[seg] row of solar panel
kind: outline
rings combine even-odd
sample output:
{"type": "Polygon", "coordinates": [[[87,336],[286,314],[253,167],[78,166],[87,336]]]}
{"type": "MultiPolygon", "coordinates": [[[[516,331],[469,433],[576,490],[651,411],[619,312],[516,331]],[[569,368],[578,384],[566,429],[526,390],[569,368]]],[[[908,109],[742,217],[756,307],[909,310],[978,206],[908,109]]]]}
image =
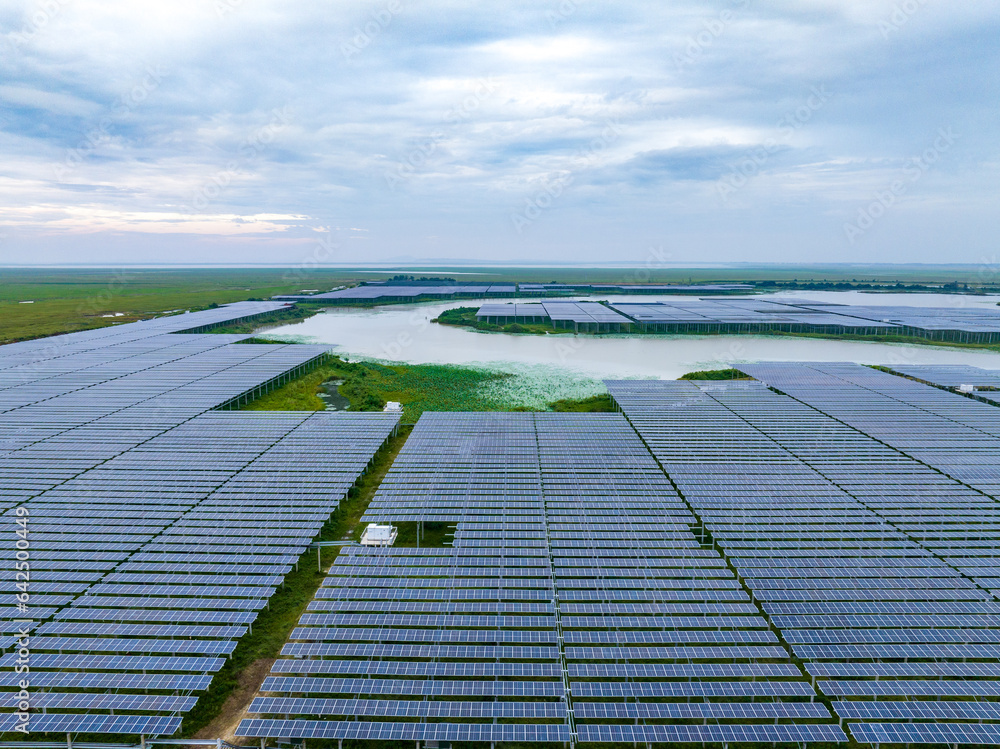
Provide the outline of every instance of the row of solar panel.
{"type": "MultiPolygon", "coordinates": [[[[32,573],[29,615],[39,627],[32,639],[32,686],[52,690],[32,702],[48,712],[32,717],[33,731],[171,733],[180,725],[179,715],[194,705],[193,693],[204,689],[275,589],[397,423],[397,417],[377,414],[202,413],[249,391],[266,386],[324,355],[325,347],[238,344],[245,336],[179,335],[173,332],[242,318],[281,308],[279,303],[248,304],[0,348],[0,471],[8,504],[21,501],[28,510],[32,573]],[[173,715],[110,715],[117,710],[168,713],[173,715]],[[182,693],[177,698],[139,693],[163,690],[182,693]]],[[[11,606],[0,609],[10,635],[25,614],[11,606]]],[[[10,512],[0,522],[11,534],[16,526],[10,512]]],[[[12,568],[0,582],[8,590],[15,581],[12,568]]]]}
{"type": "MultiPolygon", "coordinates": [[[[878,514],[886,496],[899,495],[900,470],[912,482],[935,486],[930,492],[906,491],[906,502],[936,516],[941,489],[972,507],[995,503],[922,467],[909,458],[825,416],[826,382],[820,395],[803,387],[812,397],[809,408],[754,383],[697,388],[679,383],[656,383],[638,387],[612,382],[612,393],[741,574],[756,597],[811,673],[822,677],[816,684],[826,694],[894,699],[995,695],[996,683],[982,679],[995,675],[997,664],[954,664],[947,660],[974,657],[996,659],[996,646],[968,643],[995,642],[992,616],[969,616],[970,601],[988,601],[982,613],[994,614],[995,600],[931,554],[905,526],[905,518],[915,513],[878,514]],[[853,549],[820,555],[805,548],[829,549],[841,529],[813,522],[812,492],[803,492],[788,477],[798,476],[802,486],[813,487],[825,481],[842,505],[854,505],[853,517],[868,514],[872,522],[887,524],[886,537],[906,541],[906,559],[897,555],[887,567],[885,553],[858,543],[853,549]],[[783,513],[787,531],[753,518],[733,481],[740,470],[747,472],[743,482],[747,493],[764,490],[772,495],[768,505],[783,513]],[[783,465],[786,480],[778,481],[749,468],[729,444],[713,447],[713,440],[722,436],[755,445],[756,455],[783,465]],[[862,474],[853,468],[854,453],[867,456],[872,466],[862,474]],[[715,486],[715,462],[728,461],[724,485],[715,486]],[[908,658],[927,659],[927,663],[877,663],[908,658]],[[768,551],[756,555],[739,551],[745,546],[768,551]],[[796,543],[785,545],[771,540],[778,534],[796,543]],[[875,659],[875,664],[849,663],[850,659],[875,659]],[[812,604],[779,604],[788,600],[817,601],[812,604]],[[850,456],[843,455],[845,441],[853,446],[850,456]],[[895,462],[894,470],[882,471],[884,462],[895,462]],[[701,442],[691,449],[695,429],[701,442]],[[828,439],[839,430],[845,439],[828,439]]],[[[920,703],[874,702],[833,703],[841,718],[873,720],[920,715],[918,706],[909,714],[896,706],[920,703]],[[849,705],[870,705],[870,712],[849,710],[849,705]]],[[[929,723],[912,734],[910,741],[934,741],[944,727],[929,723]]],[[[872,727],[851,723],[851,733],[860,741],[866,741],[872,727]]],[[[787,393],[786,380],[769,378],[768,383],[787,393]]],[[[927,718],[954,719],[961,715],[935,714],[928,709],[927,718]]],[[[763,374],[754,364],[746,369],[756,376],[763,374]]]]}

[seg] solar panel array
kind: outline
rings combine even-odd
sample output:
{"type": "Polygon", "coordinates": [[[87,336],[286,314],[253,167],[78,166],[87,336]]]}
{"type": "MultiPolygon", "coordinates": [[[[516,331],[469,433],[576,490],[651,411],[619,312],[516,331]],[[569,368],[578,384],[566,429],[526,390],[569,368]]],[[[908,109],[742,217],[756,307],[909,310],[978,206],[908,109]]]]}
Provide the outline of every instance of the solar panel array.
{"type": "Polygon", "coordinates": [[[1,580],[9,599],[0,609],[3,638],[0,732],[14,729],[17,686],[15,634],[25,625],[31,630],[31,732],[172,734],[283,579],[398,423],[397,415],[210,411],[322,358],[324,347],[233,344],[242,337],[171,333],[261,314],[282,305],[249,303],[211,310],[0,348],[0,431],[5,437],[0,454],[0,524],[13,549],[1,580]],[[18,519],[27,510],[31,598],[23,611],[14,604],[18,586],[13,559],[18,519]]]}
{"type": "Polygon", "coordinates": [[[307,295],[276,295],[275,299],[295,301],[319,301],[333,303],[378,303],[408,301],[416,301],[422,299],[449,299],[462,297],[509,296],[515,295],[516,287],[512,284],[455,284],[423,285],[371,283],[364,285],[323,293],[307,295]]]}
{"type": "Polygon", "coordinates": [[[846,315],[861,320],[876,321],[898,326],[902,334],[923,337],[934,340],[974,343],[990,343],[1000,341],[1000,313],[992,306],[969,306],[945,308],[916,307],[912,306],[846,305],[796,300],[786,302],[802,309],[846,315]]]}
{"type": "MultiPolygon", "coordinates": [[[[710,333],[745,334],[775,332],[875,335],[904,335],[944,341],[987,343],[1000,341],[1000,311],[988,307],[963,309],[829,304],[804,300],[727,297],[635,303],[614,302],[607,306],[634,321],[642,331],[669,333],[710,333]]],[[[499,308],[489,307],[489,317],[499,317],[499,308]]],[[[480,310],[480,316],[486,316],[486,311],[480,310]]]]}
{"type": "MultiPolygon", "coordinates": [[[[609,390],[777,629],[858,741],[865,743],[895,743],[900,735],[915,743],[935,743],[965,731],[992,744],[1000,738],[1000,690],[1000,604],[989,564],[997,539],[990,526],[998,507],[994,500],[894,448],[855,429],[840,410],[833,418],[824,412],[834,402],[844,406],[845,394],[818,378],[792,389],[797,399],[771,391],[761,382],[696,385],[686,382],[609,382],[609,390]],[[800,401],[806,391],[824,402],[815,409],[800,401]],[[983,726],[965,726],[970,720],[987,721],[983,726]]],[[[792,378],[783,374],[795,365],[739,365],[744,370],[783,390],[792,378]]],[[[855,414],[894,429],[897,412],[885,402],[872,414],[870,401],[855,414]]],[[[989,409],[964,398],[911,382],[910,386],[989,409]]]]}
{"type": "Polygon", "coordinates": [[[895,326],[881,321],[860,320],[840,313],[843,308],[815,309],[763,299],[721,298],[693,300],[673,300],[669,302],[635,303],[612,303],[610,307],[636,321],[642,330],[669,333],[760,333],[772,331],[877,335],[892,332],[895,326]]]}
{"type": "Polygon", "coordinates": [[[969,365],[893,365],[891,369],[900,374],[942,387],[951,388],[957,388],[963,385],[972,385],[977,387],[1000,388],[1000,371],[983,369],[969,365]]]}
{"type": "Polygon", "coordinates": [[[457,524],[453,548],[346,548],[286,645],[236,733],[248,737],[290,738],[604,742],[665,741],[838,742],[846,738],[717,551],[700,542],[696,520],[624,419],[616,414],[424,413],[361,521],[437,521],[457,524]]]}
{"type": "Polygon", "coordinates": [[[616,302],[605,305],[594,302],[555,302],[504,304],[486,303],[477,311],[477,319],[498,324],[529,322],[551,323],[555,327],[594,332],[613,332],[629,330],[632,323],[645,332],[746,334],[776,332],[871,335],[906,335],[938,340],[986,343],[1000,341],[1000,311],[984,308],[961,310],[906,307],[879,307],[836,305],[797,300],[779,300],[756,298],[725,297],[642,302],[616,302]]]}
{"type": "Polygon", "coordinates": [[[996,498],[1000,496],[1000,412],[995,406],[856,364],[809,363],[800,365],[764,363],[738,366],[795,398],[916,459],[957,480],[996,498]]]}
{"type": "Polygon", "coordinates": [[[752,290],[753,286],[742,284],[665,285],[635,284],[516,284],[510,283],[488,284],[396,284],[373,282],[364,285],[317,294],[277,295],[273,299],[293,301],[318,301],[341,304],[416,301],[423,299],[447,299],[463,297],[512,297],[519,293],[525,296],[539,296],[580,292],[640,293],[651,294],[728,292],[739,290],[752,290]]]}
{"type": "Polygon", "coordinates": [[[569,329],[591,332],[616,332],[628,330],[632,323],[630,319],[597,302],[545,302],[529,304],[508,304],[490,303],[482,305],[477,313],[477,319],[498,324],[533,322],[551,324],[556,328],[569,329]]]}
{"type": "Polygon", "coordinates": [[[603,292],[637,294],[672,294],[747,291],[753,290],[753,286],[749,284],[698,284],[694,285],[672,284],[555,284],[520,283],[517,288],[521,294],[527,296],[555,293],[594,292],[603,292]]]}

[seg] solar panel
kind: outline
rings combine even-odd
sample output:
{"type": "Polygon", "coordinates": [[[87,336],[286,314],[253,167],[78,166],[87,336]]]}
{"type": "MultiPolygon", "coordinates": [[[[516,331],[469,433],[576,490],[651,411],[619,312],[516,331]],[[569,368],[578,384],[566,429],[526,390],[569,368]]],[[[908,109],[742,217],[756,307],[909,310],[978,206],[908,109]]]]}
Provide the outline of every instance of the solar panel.
{"type": "Polygon", "coordinates": [[[852,736],[860,743],[883,743],[980,744],[984,745],[995,744],[1000,740],[1000,725],[982,724],[933,723],[929,724],[899,723],[852,723],[850,727],[852,736]]]}
{"type": "Polygon", "coordinates": [[[747,742],[758,743],[794,742],[801,743],[827,742],[836,743],[847,742],[847,737],[839,727],[832,725],[719,725],[702,726],[682,725],[598,725],[582,724],[577,727],[579,742],[629,743],[646,742],[696,743],[716,742],[729,743],[747,742]]]}
{"type": "MultiPolygon", "coordinates": [[[[41,624],[32,640],[32,687],[95,691],[91,694],[44,693],[46,714],[32,717],[32,730],[107,733],[171,733],[196,700],[190,695],[169,698],[146,691],[202,692],[239,639],[398,422],[397,415],[228,412],[224,410],[323,360],[325,346],[242,344],[245,337],[181,333],[279,310],[284,304],[252,302],[0,348],[0,431],[19,437],[0,446],[0,480],[12,493],[0,523],[14,532],[13,503],[23,503],[31,514],[32,617],[41,624]],[[111,715],[118,710],[176,715],[111,715]]],[[[0,617],[9,622],[24,615],[12,606],[0,609],[0,617]]],[[[0,588],[15,591],[13,572],[0,588]]]]}

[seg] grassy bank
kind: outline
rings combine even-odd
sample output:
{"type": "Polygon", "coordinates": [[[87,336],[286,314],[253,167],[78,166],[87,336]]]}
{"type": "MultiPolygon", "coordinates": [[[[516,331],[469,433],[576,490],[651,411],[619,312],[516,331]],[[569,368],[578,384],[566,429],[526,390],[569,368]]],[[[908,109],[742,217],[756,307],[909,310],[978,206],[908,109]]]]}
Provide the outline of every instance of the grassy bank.
{"type": "MultiPolygon", "coordinates": [[[[215,676],[209,689],[201,695],[194,709],[184,716],[181,736],[191,737],[217,719],[235,718],[222,713],[227,700],[240,685],[243,672],[259,660],[276,658],[326,575],[317,569],[315,550],[309,550],[300,558],[297,568],[287,575],[282,586],[270,600],[268,607],[261,612],[253,626],[253,631],[243,637],[224,666],[215,676]]],[[[355,483],[318,536],[320,541],[335,541],[356,532],[359,519],[367,508],[378,487],[409,434],[410,430],[403,426],[397,435],[391,437],[376,455],[368,472],[355,483]]],[[[323,554],[323,566],[327,570],[336,557],[336,549],[330,548],[323,554]]]]}

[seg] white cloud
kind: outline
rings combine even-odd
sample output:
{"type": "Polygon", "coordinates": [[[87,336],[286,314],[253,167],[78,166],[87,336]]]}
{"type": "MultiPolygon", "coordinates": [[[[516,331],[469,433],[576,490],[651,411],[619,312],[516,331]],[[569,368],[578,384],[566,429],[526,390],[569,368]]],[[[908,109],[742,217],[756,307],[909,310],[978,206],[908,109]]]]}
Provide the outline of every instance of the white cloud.
{"type": "Polygon", "coordinates": [[[48,111],[53,114],[81,117],[92,116],[99,112],[101,108],[99,104],[70,95],[36,89],[25,86],[7,85],[0,85],[0,97],[8,106],[13,105],[32,109],[48,111]]]}
{"type": "MultiPolygon", "coordinates": [[[[192,234],[251,242],[286,242],[328,227],[363,227],[370,259],[408,254],[600,259],[610,241],[641,254],[644,247],[700,235],[705,259],[735,259],[731,236],[754,231],[744,246],[765,248],[769,259],[803,259],[801,247],[815,247],[818,261],[831,245],[825,225],[944,126],[954,126],[966,135],[921,188],[928,221],[955,228],[955,244],[977,258],[990,238],[981,227],[997,220],[990,183],[997,162],[996,77],[999,0],[947,5],[927,0],[885,39],[878,26],[897,6],[896,0],[777,0],[771,3],[630,0],[565,4],[516,0],[499,6],[456,0],[409,1],[348,61],[340,50],[389,0],[356,0],[330,5],[290,4],[273,0],[186,0],[149,4],[112,0],[56,1],[50,17],[0,59],[0,96],[7,105],[0,119],[0,201],[7,248],[46,255],[46,237],[123,232],[159,235],[158,253],[177,236],[170,260],[200,260],[188,242],[192,234]],[[720,213],[712,174],[772,138],[783,146],[732,206],[720,213]],[[555,174],[572,174],[573,184],[523,236],[510,233],[509,214],[555,174]],[[821,84],[833,95],[802,127],[784,133],[778,122],[821,84]],[[982,220],[956,222],[954,201],[945,200],[960,167],[967,184],[979,186],[972,204],[982,220]],[[151,65],[166,71],[156,86],[124,110],[120,100],[141,83],[151,65]],[[106,138],[81,150],[95,126],[109,117],[106,138]],[[794,252],[771,241],[783,224],[794,239],[794,252]],[[404,166],[405,174],[390,190],[385,175],[404,166]],[[199,211],[184,210],[198,195],[209,196],[199,211]],[[287,111],[287,119],[270,131],[274,111],[287,111]],[[677,63],[694,39],[698,46],[688,62],[677,63]],[[611,122],[620,131],[595,148],[611,122]],[[73,164],[59,179],[57,167],[73,164]]],[[[14,0],[0,12],[0,34],[18,34],[38,7],[32,0],[14,0]]],[[[908,238],[898,252],[938,254],[908,238]]]]}
{"type": "Polygon", "coordinates": [[[312,220],[305,215],[264,213],[247,215],[226,213],[214,214],[195,214],[161,211],[124,211],[92,205],[65,206],[33,205],[11,211],[0,217],[0,226],[15,227],[40,226],[48,233],[60,233],[91,234],[105,231],[156,234],[173,234],[238,235],[283,232],[312,220]]]}

